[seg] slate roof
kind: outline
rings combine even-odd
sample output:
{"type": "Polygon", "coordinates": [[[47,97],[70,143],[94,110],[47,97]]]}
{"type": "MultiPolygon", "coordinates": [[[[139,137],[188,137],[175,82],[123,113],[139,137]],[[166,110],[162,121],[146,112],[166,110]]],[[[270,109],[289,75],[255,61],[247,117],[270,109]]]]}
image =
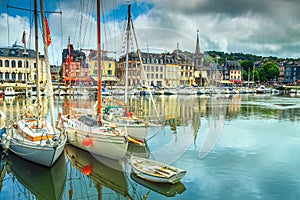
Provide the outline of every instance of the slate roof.
{"type": "MultiPolygon", "coordinates": [[[[0,47],[0,57],[18,57],[22,58],[24,57],[23,52],[24,54],[24,47],[16,44],[11,45],[13,46],[4,47],[0,47]]],[[[26,49],[27,55],[27,57],[31,58],[35,58],[35,51],[31,49],[26,49]]],[[[41,56],[39,57],[43,57],[45,56],[41,56]]]]}

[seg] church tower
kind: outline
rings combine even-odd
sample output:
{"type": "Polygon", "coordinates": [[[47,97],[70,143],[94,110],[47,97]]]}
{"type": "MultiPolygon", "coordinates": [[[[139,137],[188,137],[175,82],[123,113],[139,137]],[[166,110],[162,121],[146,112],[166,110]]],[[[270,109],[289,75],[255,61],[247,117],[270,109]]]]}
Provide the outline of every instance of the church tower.
{"type": "Polygon", "coordinates": [[[194,64],[195,70],[200,71],[202,66],[203,66],[203,59],[202,55],[200,51],[199,33],[199,30],[197,30],[197,35],[196,48],[194,56],[194,64]]]}

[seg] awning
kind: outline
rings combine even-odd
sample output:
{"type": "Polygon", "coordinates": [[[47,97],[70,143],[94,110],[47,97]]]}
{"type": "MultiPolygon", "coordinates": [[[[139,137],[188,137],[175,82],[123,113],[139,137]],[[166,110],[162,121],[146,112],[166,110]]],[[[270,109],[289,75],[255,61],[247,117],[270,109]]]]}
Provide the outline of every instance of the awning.
{"type": "Polygon", "coordinates": [[[232,82],[228,80],[221,80],[220,83],[225,84],[232,84],[232,82]]]}
{"type": "Polygon", "coordinates": [[[244,82],[241,80],[230,80],[230,82],[237,84],[242,84],[244,82]]]}
{"type": "MultiPolygon", "coordinates": [[[[102,81],[115,81],[116,82],[120,80],[117,78],[118,77],[113,76],[103,76],[101,77],[102,81]]],[[[93,75],[91,76],[94,81],[98,81],[98,76],[97,75],[93,75]]]]}

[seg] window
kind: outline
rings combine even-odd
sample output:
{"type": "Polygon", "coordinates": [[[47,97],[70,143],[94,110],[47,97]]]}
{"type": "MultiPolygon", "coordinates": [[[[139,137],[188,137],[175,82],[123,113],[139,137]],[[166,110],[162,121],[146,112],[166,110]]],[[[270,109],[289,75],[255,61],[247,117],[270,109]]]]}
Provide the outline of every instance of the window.
{"type": "Polygon", "coordinates": [[[30,67],[29,66],[29,64],[27,60],[26,62],[26,68],[30,67]]]}
{"type": "Polygon", "coordinates": [[[18,73],[18,80],[21,81],[22,81],[22,73],[18,73]]]}
{"type": "Polygon", "coordinates": [[[0,62],[0,67],[3,67],[3,63],[1,59],[0,62]]]}
{"type": "Polygon", "coordinates": [[[108,68],[111,68],[111,65],[113,64],[109,63],[108,64],[108,68]]]}
{"type": "Polygon", "coordinates": [[[108,75],[112,75],[112,70],[108,70],[108,75]]]}
{"type": "Polygon", "coordinates": [[[18,62],[18,68],[22,68],[22,61],[20,59],[18,62]]]}
{"type": "Polygon", "coordinates": [[[16,61],[14,60],[12,60],[11,63],[12,68],[16,67],[16,61]]]}
{"type": "Polygon", "coordinates": [[[9,80],[9,73],[7,71],[5,74],[5,80],[9,80]]]}
{"type": "Polygon", "coordinates": [[[5,60],[5,67],[9,67],[9,61],[7,60],[5,60]]]}

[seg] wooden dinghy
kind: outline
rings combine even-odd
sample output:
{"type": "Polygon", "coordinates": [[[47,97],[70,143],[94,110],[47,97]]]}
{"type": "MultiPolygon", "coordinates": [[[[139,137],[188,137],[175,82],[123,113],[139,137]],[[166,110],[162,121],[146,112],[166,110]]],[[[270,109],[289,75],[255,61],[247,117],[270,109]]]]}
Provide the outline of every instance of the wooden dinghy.
{"type": "Polygon", "coordinates": [[[186,173],[186,171],[169,165],[152,160],[144,158],[139,157],[131,156],[130,163],[132,167],[132,171],[139,177],[149,181],[160,183],[170,183],[174,184],[178,182],[183,178],[186,173]]]}

